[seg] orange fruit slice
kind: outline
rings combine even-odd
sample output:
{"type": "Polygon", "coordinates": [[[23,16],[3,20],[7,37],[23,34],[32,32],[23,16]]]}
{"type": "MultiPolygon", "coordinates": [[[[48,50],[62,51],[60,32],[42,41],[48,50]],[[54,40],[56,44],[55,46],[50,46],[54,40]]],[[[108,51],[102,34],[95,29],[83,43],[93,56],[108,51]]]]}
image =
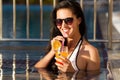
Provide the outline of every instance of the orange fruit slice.
{"type": "Polygon", "coordinates": [[[55,40],[53,43],[53,48],[54,50],[58,50],[61,46],[61,42],[59,40],[55,40]]]}

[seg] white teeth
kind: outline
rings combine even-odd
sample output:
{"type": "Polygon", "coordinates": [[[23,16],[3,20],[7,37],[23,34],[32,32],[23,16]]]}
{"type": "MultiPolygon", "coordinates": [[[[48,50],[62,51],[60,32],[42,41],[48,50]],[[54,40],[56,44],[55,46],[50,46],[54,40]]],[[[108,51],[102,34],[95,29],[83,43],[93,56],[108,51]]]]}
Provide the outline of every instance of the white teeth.
{"type": "Polygon", "coordinates": [[[62,31],[67,32],[69,30],[64,30],[62,31]]]}

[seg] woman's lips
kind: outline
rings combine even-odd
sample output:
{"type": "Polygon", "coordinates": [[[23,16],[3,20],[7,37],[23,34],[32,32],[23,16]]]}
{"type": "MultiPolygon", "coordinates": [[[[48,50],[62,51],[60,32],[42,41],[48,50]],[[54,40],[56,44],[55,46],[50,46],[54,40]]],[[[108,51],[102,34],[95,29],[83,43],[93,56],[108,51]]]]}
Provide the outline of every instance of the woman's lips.
{"type": "Polygon", "coordinates": [[[69,29],[63,29],[64,34],[65,33],[68,33],[69,29]]]}

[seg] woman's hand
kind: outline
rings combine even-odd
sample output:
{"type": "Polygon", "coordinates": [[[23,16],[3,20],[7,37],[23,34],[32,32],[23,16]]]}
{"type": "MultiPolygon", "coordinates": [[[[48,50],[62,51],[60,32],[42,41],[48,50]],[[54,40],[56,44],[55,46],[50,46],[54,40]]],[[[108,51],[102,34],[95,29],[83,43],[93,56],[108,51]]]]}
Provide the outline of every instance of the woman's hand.
{"type": "Polygon", "coordinates": [[[68,61],[70,60],[61,56],[59,57],[61,58],[56,58],[55,56],[56,62],[57,63],[55,63],[58,68],[61,72],[74,72],[74,70],[72,66],[70,61],[68,61]]]}
{"type": "Polygon", "coordinates": [[[65,38],[64,40],[63,36],[58,36],[54,37],[51,41],[51,48],[52,46],[51,50],[54,50],[53,43],[56,39],[57,40],[61,42],[61,43],[64,42],[65,38]]]}

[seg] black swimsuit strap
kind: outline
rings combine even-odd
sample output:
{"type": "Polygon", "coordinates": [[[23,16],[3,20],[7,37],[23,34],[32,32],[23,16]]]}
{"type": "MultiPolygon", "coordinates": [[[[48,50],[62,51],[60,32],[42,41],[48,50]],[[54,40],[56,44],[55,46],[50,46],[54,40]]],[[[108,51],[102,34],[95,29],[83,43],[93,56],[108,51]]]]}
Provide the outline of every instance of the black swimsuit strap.
{"type": "MultiPolygon", "coordinates": [[[[77,53],[76,60],[75,60],[77,64],[77,58],[79,54],[80,48],[82,44],[83,40],[82,36],[78,43],[77,45],[77,47],[79,43],[80,43],[77,53]]],[[[80,70],[77,65],[76,63],[76,67],[80,70]]]]}

